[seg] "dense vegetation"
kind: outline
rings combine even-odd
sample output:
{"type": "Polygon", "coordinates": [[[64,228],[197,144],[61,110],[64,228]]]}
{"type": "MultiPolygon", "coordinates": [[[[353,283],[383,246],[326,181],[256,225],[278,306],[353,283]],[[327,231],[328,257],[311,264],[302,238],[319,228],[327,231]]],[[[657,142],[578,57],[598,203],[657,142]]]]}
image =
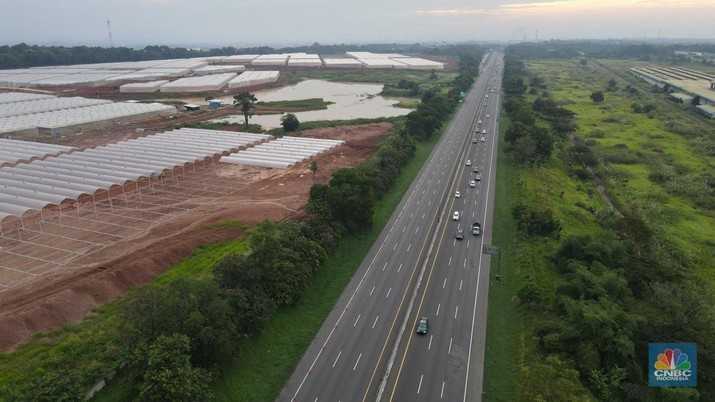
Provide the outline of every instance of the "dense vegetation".
{"type": "Polygon", "coordinates": [[[640,41],[625,41],[595,40],[591,41],[581,40],[553,40],[545,42],[527,42],[510,46],[509,50],[512,55],[524,59],[553,58],[571,59],[576,58],[604,58],[672,61],[684,61],[679,57],[673,53],[677,50],[703,52],[715,54],[715,44],[710,43],[676,44],[664,44],[640,41]]]}
{"type": "MultiPolygon", "coordinates": [[[[415,153],[418,140],[432,140],[457,104],[457,99],[429,92],[423,95],[423,108],[418,110],[435,123],[430,132],[411,133],[407,127],[400,127],[382,142],[374,156],[360,166],[336,171],[327,185],[314,185],[308,207],[310,216],[301,222],[265,222],[252,229],[241,247],[222,249],[218,257],[201,263],[200,275],[187,274],[169,281],[163,280],[134,291],[123,300],[107,307],[110,311],[98,314],[94,319],[79,325],[76,334],[59,333],[57,346],[31,344],[20,349],[38,348],[51,355],[38,361],[36,353],[29,352],[34,358],[16,360],[12,354],[2,356],[5,362],[14,364],[13,370],[0,377],[0,399],[11,401],[80,401],[97,379],[114,377],[118,373],[119,398],[146,401],[208,401],[219,397],[211,383],[219,383],[227,365],[236,366],[243,359],[237,345],[257,337],[273,318],[286,308],[293,308],[308,296],[303,293],[312,285],[318,272],[326,273],[324,265],[342,242],[371,228],[379,200],[386,195],[415,153]]],[[[300,353],[288,357],[288,364],[292,366],[300,353]]],[[[327,305],[324,314],[331,310],[327,305]]]]}
{"type": "Polygon", "coordinates": [[[516,46],[509,51],[505,79],[507,127],[502,130],[506,153],[500,156],[501,177],[497,192],[511,195],[505,200],[507,209],[497,213],[496,243],[503,252],[504,265],[498,272],[509,282],[491,289],[492,295],[490,310],[488,355],[498,350],[502,355],[489,360],[487,372],[487,399],[493,401],[590,401],[707,401],[715,399],[715,317],[712,281],[708,267],[713,248],[712,193],[702,170],[711,171],[714,161],[692,136],[680,134],[673,127],[699,127],[707,132],[709,124],[674,109],[637,82],[628,82],[593,63],[581,63],[578,58],[566,61],[540,60],[525,64],[523,57],[537,57],[543,53],[528,54],[530,47],[516,46]],[[695,342],[698,346],[698,389],[659,389],[647,387],[648,342],[695,342]],[[669,183],[676,175],[699,183],[698,195],[683,188],[674,191],[669,183]],[[648,106],[650,113],[631,106],[636,101],[648,106]],[[508,372],[514,379],[504,379],[508,372]]]}

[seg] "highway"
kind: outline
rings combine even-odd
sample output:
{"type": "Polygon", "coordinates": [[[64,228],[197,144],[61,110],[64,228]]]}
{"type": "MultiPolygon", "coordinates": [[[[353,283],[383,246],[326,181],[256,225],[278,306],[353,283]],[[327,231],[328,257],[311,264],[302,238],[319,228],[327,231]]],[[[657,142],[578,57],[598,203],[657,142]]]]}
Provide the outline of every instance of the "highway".
{"type": "Polygon", "coordinates": [[[489,257],[480,251],[490,240],[496,156],[495,138],[501,85],[502,55],[493,51],[483,60],[481,73],[428,159],[322,326],[279,396],[278,401],[372,401],[376,400],[413,401],[422,400],[481,401],[489,269],[489,257]],[[416,320],[426,316],[430,321],[430,334],[415,335],[416,320]],[[483,236],[473,236],[470,229],[473,222],[483,223],[483,236]],[[468,184],[475,176],[474,167],[480,171],[481,179],[473,189],[468,184]],[[481,134],[473,134],[477,128],[488,130],[484,142],[478,140],[481,134]],[[464,240],[455,240],[457,228],[464,229],[464,240]],[[460,211],[460,221],[452,221],[453,211],[460,211]],[[462,193],[461,198],[455,198],[456,189],[462,193]],[[466,160],[471,160],[473,166],[466,166],[466,160]]]}

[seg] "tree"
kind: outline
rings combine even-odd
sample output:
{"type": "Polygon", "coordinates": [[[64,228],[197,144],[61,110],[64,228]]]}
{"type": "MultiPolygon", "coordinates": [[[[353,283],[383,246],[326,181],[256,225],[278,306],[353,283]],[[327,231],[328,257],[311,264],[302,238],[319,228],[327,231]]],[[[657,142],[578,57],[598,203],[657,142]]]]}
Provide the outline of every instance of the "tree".
{"type": "Polygon", "coordinates": [[[318,170],[318,165],[316,161],[312,159],[309,165],[309,169],[314,177],[318,170]]]}
{"type": "Polygon", "coordinates": [[[292,132],[298,130],[300,123],[296,115],[291,113],[288,113],[281,118],[281,124],[283,128],[286,132],[292,132]]]}
{"type": "Polygon", "coordinates": [[[245,122],[245,126],[248,127],[249,118],[253,115],[255,110],[255,106],[257,99],[254,94],[247,92],[242,92],[233,97],[233,105],[240,108],[244,116],[245,122]]]}
{"type": "Polygon", "coordinates": [[[126,348],[136,354],[140,363],[146,348],[159,337],[177,334],[186,335],[190,341],[192,361],[206,368],[231,356],[234,350],[237,331],[233,318],[233,313],[229,304],[222,296],[220,290],[213,281],[182,278],[167,285],[146,287],[139,292],[122,305],[122,331],[126,348]]]}
{"type": "Polygon", "coordinates": [[[436,74],[435,70],[431,70],[430,76],[430,80],[437,80],[438,78],[437,74],[436,74]]]}
{"type": "Polygon", "coordinates": [[[213,395],[209,387],[211,383],[211,376],[207,371],[192,366],[190,360],[190,339],[184,335],[175,334],[170,336],[162,336],[158,338],[150,345],[146,359],[146,369],[144,373],[139,397],[139,401],[164,402],[174,401],[183,402],[213,401],[213,395]]]}
{"type": "Polygon", "coordinates": [[[602,91],[595,91],[597,92],[593,92],[590,97],[591,97],[592,101],[596,103],[602,103],[605,99],[604,95],[602,91]]]}
{"type": "Polygon", "coordinates": [[[697,95],[693,97],[691,101],[691,105],[696,106],[700,105],[701,103],[701,97],[698,95],[697,95]]]}
{"type": "Polygon", "coordinates": [[[372,181],[366,174],[364,170],[357,168],[348,168],[335,171],[330,182],[327,197],[328,204],[331,210],[331,216],[335,219],[344,224],[348,229],[359,230],[369,227],[372,223],[372,216],[375,203],[375,199],[372,181]]]}
{"type": "Polygon", "coordinates": [[[608,82],[607,86],[607,90],[610,91],[615,91],[618,87],[617,82],[615,79],[611,78],[608,82]]]}

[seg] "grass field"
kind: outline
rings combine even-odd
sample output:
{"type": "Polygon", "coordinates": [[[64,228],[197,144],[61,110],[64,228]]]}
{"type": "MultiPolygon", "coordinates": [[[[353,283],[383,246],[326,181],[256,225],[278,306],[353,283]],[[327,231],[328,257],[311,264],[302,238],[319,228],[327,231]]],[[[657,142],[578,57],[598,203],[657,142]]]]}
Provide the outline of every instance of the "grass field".
{"type": "Polygon", "coordinates": [[[345,287],[391,215],[397,205],[426,160],[439,137],[435,136],[430,142],[418,144],[416,155],[405,167],[390,191],[378,203],[375,211],[373,228],[367,233],[347,237],[342,240],[337,250],[320,269],[301,301],[297,305],[282,309],[273,317],[260,335],[252,339],[242,341],[236,363],[225,370],[223,378],[216,386],[217,398],[223,401],[252,402],[273,401],[290,375],[345,287]]]}
{"type": "MultiPolygon", "coordinates": [[[[713,245],[712,241],[715,237],[715,211],[698,206],[687,196],[655,182],[650,178],[650,174],[667,170],[677,172],[673,180],[682,179],[704,172],[715,172],[715,155],[709,155],[691,138],[668,129],[668,124],[687,127],[695,133],[715,133],[715,122],[705,120],[666,100],[664,95],[651,93],[649,87],[635,80],[625,80],[607,70],[597,65],[581,66],[574,61],[547,61],[530,62],[529,69],[545,78],[555,98],[577,113],[578,135],[594,142],[596,151],[610,161],[609,171],[602,172],[607,180],[609,192],[622,204],[637,205],[647,211],[650,219],[666,239],[674,244],[694,262],[703,278],[715,283],[715,275],[711,263],[713,245]],[[616,78],[621,89],[628,84],[637,85],[642,95],[635,99],[625,95],[623,91],[607,92],[604,104],[594,104],[589,98],[591,91],[604,88],[610,78],[616,78]],[[652,114],[634,113],[630,107],[634,100],[653,103],[657,111],[652,114]]],[[[621,72],[628,66],[625,62],[601,61],[608,67],[621,72]]]]}
{"type": "MultiPolygon", "coordinates": [[[[684,135],[668,127],[686,127],[694,132],[715,133],[715,125],[666,100],[664,95],[652,93],[647,86],[629,78],[626,72],[629,62],[609,60],[583,66],[576,60],[532,60],[528,62],[529,72],[543,78],[552,97],[566,108],[577,113],[577,135],[588,141],[605,164],[598,172],[605,180],[607,189],[616,205],[642,208],[660,239],[666,239],[688,257],[700,277],[714,284],[715,274],[712,270],[712,253],[715,248],[715,212],[696,205],[692,199],[652,180],[652,174],[662,169],[677,171],[682,177],[715,170],[715,161],[700,144],[697,135],[684,135]],[[619,90],[605,93],[605,102],[596,105],[590,98],[591,92],[604,89],[611,78],[617,79],[619,90]],[[630,105],[635,101],[654,103],[657,111],[649,115],[634,113],[630,105]],[[641,96],[635,99],[623,90],[629,84],[638,88],[641,96]]],[[[532,387],[539,388],[529,380],[528,368],[542,357],[537,348],[534,332],[539,320],[558,319],[548,314],[525,310],[519,306],[517,292],[527,283],[537,283],[553,296],[560,278],[547,258],[556,250],[559,241],[547,238],[528,239],[519,235],[510,208],[519,203],[551,208],[562,224],[561,239],[573,234],[599,235],[603,230],[596,220],[597,213],[607,206],[590,181],[582,181],[568,175],[561,144],[544,166],[522,167],[513,162],[501,142],[498,162],[494,232],[494,242],[501,252],[492,269],[489,308],[485,386],[485,401],[530,401],[532,387]]],[[[509,123],[505,118],[501,128],[503,133],[509,123]]],[[[536,95],[527,95],[528,100],[533,101],[536,95]]]]}
{"type": "Polygon", "coordinates": [[[258,102],[256,105],[256,112],[259,113],[269,110],[276,113],[291,112],[295,112],[326,109],[332,102],[325,101],[323,98],[308,98],[310,99],[276,101],[266,102],[258,102]]]}

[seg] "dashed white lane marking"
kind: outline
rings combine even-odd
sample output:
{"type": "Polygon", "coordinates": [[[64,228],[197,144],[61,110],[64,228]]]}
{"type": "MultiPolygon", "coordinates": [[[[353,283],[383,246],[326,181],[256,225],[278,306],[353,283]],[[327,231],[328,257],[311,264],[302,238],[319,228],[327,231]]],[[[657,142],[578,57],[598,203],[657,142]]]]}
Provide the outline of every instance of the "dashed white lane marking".
{"type": "Polygon", "coordinates": [[[448,263],[448,265],[451,265],[452,261],[452,256],[450,256],[448,263]]]}
{"type": "Polygon", "coordinates": [[[362,353],[360,353],[357,359],[353,368],[353,371],[355,371],[357,367],[362,356],[362,353]]]}
{"type": "Polygon", "coordinates": [[[431,334],[430,337],[428,344],[428,350],[432,349],[431,348],[431,345],[433,337],[431,334]]]}
{"type": "Polygon", "coordinates": [[[420,392],[422,384],[423,378],[423,374],[421,374],[420,377],[419,383],[418,385],[417,394],[420,394],[420,392]]]}
{"type": "Polygon", "coordinates": [[[459,289],[461,292],[463,284],[463,280],[460,279],[459,289]]]}
{"type": "Polygon", "coordinates": [[[440,399],[443,399],[444,395],[445,381],[443,381],[442,384],[440,396],[440,399]]]}
{"type": "Polygon", "coordinates": [[[437,308],[435,316],[439,316],[440,309],[441,305],[441,303],[439,303],[437,308]]]}
{"type": "MultiPolygon", "coordinates": [[[[332,368],[335,368],[339,360],[342,353],[342,351],[339,351],[339,352],[335,360],[334,361],[333,365],[332,363],[332,368]]],[[[316,399],[317,401],[317,398],[316,399]]]]}
{"type": "Polygon", "coordinates": [[[412,244],[410,243],[407,248],[407,251],[408,253],[411,249],[412,244]]]}
{"type": "Polygon", "coordinates": [[[445,276],[443,283],[443,290],[446,286],[447,278],[445,276]]]}
{"type": "Polygon", "coordinates": [[[385,298],[389,298],[389,297],[391,293],[391,289],[393,288],[389,288],[386,294],[385,298]]]}
{"type": "Polygon", "coordinates": [[[357,327],[356,326],[359,321],[361,317],[360,313],[357,317],[357,318],[354,323],[353,327],[357,327]]]}
{"type": "Polygon", "coordinates": [[[401,263],[398,268],[397,270],[398,274],[401,270],[403,266],[403,264],[401,263]]]}
{"type": "Polygon", "coordinates": [[[454,318],[457,319],[459,308],[459,306],[456,306],[455,311],[454,318]]]}
{"type": "Polygon", "coordinates": [[[374,285],[371,290],[370,292],[370,296],[372,296],[375,290],[376,286],[374,285]]]}
{"type": "Polygon", "coordinates": [[[374,329],[378,321],[380,316],[378,315],[377,315],[371,327],[372,328],[374,329]]]}
{"type": "Polygon", "coordinates": [[[450,337],[450,341],[448,349],[448,353],[451,353],[453,338],[454,337],[450,337]]]}

